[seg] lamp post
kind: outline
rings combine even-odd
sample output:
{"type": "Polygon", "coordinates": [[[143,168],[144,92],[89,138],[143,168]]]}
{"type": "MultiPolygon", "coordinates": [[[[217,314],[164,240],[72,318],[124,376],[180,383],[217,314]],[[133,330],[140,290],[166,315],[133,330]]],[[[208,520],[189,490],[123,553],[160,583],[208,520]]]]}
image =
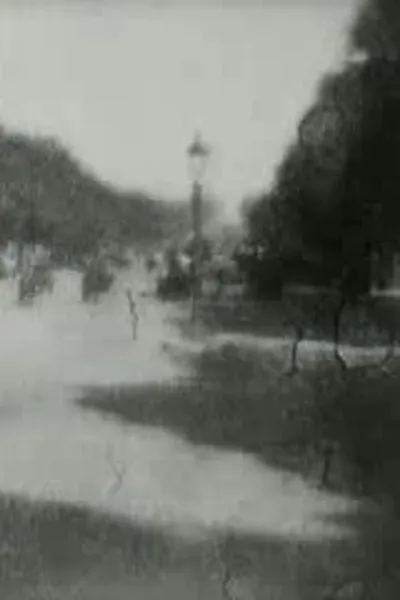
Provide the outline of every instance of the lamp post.
{"type": "Polygon", "coordinates": [[[201,292],[201,270],[203,242],[202,237],[202,209],[203,181],[208,157],[210,153],[209,147],[205,145],[199,134],[196,134],[193,141],[187,150],[192,181],[191,205],[194,248],[192,263],[192,323],[196,322],[198,302],[201,292]]]}

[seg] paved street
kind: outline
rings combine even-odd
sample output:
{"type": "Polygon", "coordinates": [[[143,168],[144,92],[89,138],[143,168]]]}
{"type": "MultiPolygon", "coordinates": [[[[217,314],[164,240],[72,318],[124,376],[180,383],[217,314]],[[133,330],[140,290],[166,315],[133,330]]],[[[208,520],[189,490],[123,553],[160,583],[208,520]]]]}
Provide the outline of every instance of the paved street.
{"type": "MultiPolygon", "coordinates": [[[[4,290],[0,328],[0,489],[5,498],[10,494],[37,501],[58,501],[92,511],[100,511],[112,518],[128,518],[127,527],[157,527],[193,548],[210,540],[216,535],[253,536],[258,539],[319,541],[337,538],[349,533],[334,524],[333,514],[339,515],[354,507],[344,499],[316,491],[299,480],[267,467],[250,455],[192,444],[165,428],[122,424],[99,413],[82,410],[75,402],[84,386],[117,386],[150,382],[163,384],[184,373],[161,351],[162,342],[177,336],[166,321],[166,309],[149,298],[139,298],[139,340],[135,343],[131,338],[127,306],[122,287],[98,305],[87,307],[79,303],[79,282],[74,274],[59,276],[53,298],[42,298],[34,307],[13,308],[12,291],[4,290]]],[[[176,597],[183,586],[186,598],[221,597],[220,585],[203,575],[209,591],[201,592],[197,574],[181,566],[171,570],[163,583],[153,578],[135,587],[135,598],[157,598],[176,597]]],[[[107,594],[95,578],[82,583],[81,598],[132,598],[132,579],[122,577],[103,543],[103,560],[109,560],[110,569],[102,571],[108,587],[107,594]]],[[[70,586],[80,567],[78,557],[71,577],[58,582],[58,598],[72,597],[70,586]]],[[[8,598],[24,597],[22,583],[12,582],[7,590],[8,598]]],[[[41,567],[51,580],[51,567],[47,564],[41,567]]],[[[203,558],[193,557],[192,563],[200,568],[203,558]]],[[[281,578],[285,578],[285,568],[280,564],[281,578]]],[[[156,564],[157,559],[149,555],[148,562],[156,564]]],[[[288,592],[287,598],[301,598],[288,592]]],[[[51,543],[47,537],[42,548],[51,543]]]]}

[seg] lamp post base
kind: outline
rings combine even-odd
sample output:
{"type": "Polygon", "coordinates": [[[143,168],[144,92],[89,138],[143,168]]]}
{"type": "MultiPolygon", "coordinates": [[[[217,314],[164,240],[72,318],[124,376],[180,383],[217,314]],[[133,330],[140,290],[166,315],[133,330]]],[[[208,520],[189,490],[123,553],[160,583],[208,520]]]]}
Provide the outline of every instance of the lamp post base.
{"type": "Polygon", "coordinates": [[[199,314],[199,308],[201,296],[201,289],[202,291],[201,283],[198,279],[194,284],[192,289],[191,302],[191,317],[192,323],[197,322],[199,314]]]}
{"type": "Polygon", "coordinates": [[[191,318],[192,324],[195,324],[197,320],[197,300],[194,295],[193,295],[191,299],[191,318]]]}

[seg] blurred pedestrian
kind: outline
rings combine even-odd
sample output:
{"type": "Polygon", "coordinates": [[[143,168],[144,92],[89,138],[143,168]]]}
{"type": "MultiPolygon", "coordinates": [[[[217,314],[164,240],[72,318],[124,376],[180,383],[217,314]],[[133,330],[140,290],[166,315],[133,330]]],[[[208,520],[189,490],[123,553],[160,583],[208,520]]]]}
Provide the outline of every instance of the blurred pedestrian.
{"type": "Polygon", "coordinates": [[[132,292],[131,288],[127,288],[126,293],[128,300],[129,310],[132,330],[133,340],[137,340],[137,332],[139,317],[137,310],[137,305],[132,292]]]}

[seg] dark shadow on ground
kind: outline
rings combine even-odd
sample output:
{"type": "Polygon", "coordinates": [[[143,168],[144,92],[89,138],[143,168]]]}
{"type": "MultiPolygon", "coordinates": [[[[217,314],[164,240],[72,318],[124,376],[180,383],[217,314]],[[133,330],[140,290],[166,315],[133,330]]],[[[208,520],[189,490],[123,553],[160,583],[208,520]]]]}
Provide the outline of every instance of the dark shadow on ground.
{"type": "Polygon", "coordinates": [[[167,385],[155,384],[124,387],[92,387],[83,390],[78,402],[80,406],[116,416],[125,422],[165,428],[195,443],[240,450],[254,454],[271,466],[285,469],[315,480],[321,477],[323,468],[323,450],[327,442],[335,447],[336,454],[331,468],[330,483],[335,489],[359,491],[360,480],[371,480],[372,471],[383,473],[382,465],[388,465],[388,452],[400,459],[400,438],[397,442],[397,416],[400,421],[400,376],[383,375],[378,366],[351,368],[345,378],[337,365],[325,360],[303,368],[295,377],[287,377],[284,372],[285,359],[273,349],[247,349],[230,343],[217,349],[207,349],[193,359],[192,368],[187,378],[167,385]]]}
{"type": "Polygon", "coordinates": [[[375,591],[368,598],[398,598],[400,593],[400,580],[392,575],[399,570],[400,544],[399,524],[400,520],[400,437],[397,432],[400,419],[400,365],[394,362],[391,374],[381,370],[379,364],[352,368],[344,375],[331,361],[315,363],[290,379],[282,374],[282,359],[272,350],[251,350],[229,344],[217,350],[206,350],[194,361],[191,379],[166,386],[145,386],[126,388],[100,388],[83,390],[80,406],[116,416],[126,422],[158,426],[175,432],[195,443],[239,449],[255,454],[268,464],[311,478],[316,469],[320,474],[323,459],[318,449],[322,441],[327,441],[335,449],[330,484],[331,488],[370,497],[377,504],[379,517],[372,528],[371,518],[353,522],[363,541],[358,545],[358,558],[367,551],[371,585],[375,591]],[[389,573],[377,587],[379,573],[389,573]]]}
{"type": "Polygon", "coordinates": [[[241,586],[247,588],[247,593],[242,597],[256,600],[275,597],[287,600],[321,600],[323,591],[332,584],[348,579],[364,579],[367,573],[378,575],[371,546],[363,545],[360,552],[359,540],[323,542],[298,542],[288,539],[266,539],[231,534],[194,540],[184,539],[147,527],[136,525],[128,520],[119,520],[80,506],[51,502],[32,502],[17,496],[0,495],[0,595],[8,599],[79,598],[83,600],[114,598],[123,599],[159,598],[165,600],[206,598],[210,600],[234,597],[233,581],[239,581],[241,586]],[[45,594],[44,583],[53,590],[53,595],[45,594]],[[230,588],[230,597],[223,590],[224,580],[230,588]],[[71,588],[79,591],[79,595],[72,595],[71,588]],[[68,590],[65,595],[61,595],[60,589],[68,590]]]}
{"type": "Polygon", "coordinates": [[[228,345],[218,350],[207,350],[192,359],[194,362],[186,380],[175,381],[170,384],[155,384],[132,386],[92,387],[84,389],[78,401],[80,406],[116,416],[125,422],[165,428],[187,439],[193,443],[237,449],[256,454],[275,466],[300,469],[299,460],[304,458],[304,445],[310,445],[313,438],[315,423],[311,422],[307,414],[287,418],[298,406],[308,404],[314,393],[312,380],[307,376],[289,379],[284,375],[282,360],[273,351],[259,352],[228,345]]]}

